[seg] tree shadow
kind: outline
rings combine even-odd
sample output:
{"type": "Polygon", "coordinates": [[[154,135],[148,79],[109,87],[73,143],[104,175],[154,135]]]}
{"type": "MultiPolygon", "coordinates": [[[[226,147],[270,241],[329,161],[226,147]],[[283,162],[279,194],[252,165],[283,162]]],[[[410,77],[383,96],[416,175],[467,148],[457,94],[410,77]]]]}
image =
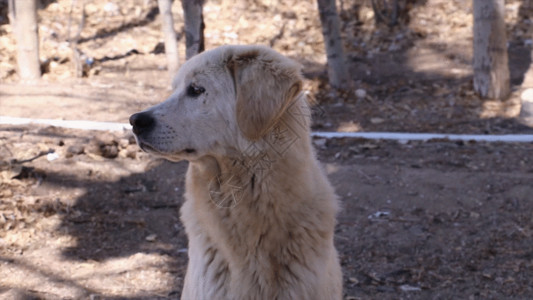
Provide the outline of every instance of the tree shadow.
{"type": "Polygon", "coordinates": [[[78,45],[95,39],[102,38],[106,38],[111,37],[117,34],[128,30],[132,28],[145,26],[154,21],[159,13],[159,9],[157,5],[153,6],[145,15],[143,19],[133,20],[127,23],[121,24],[120,26],[112,28],[103,28],[93,35],[88,37],[83,37],[78,40],[78,45]]]}
{"type": "Polygon", "coordinates": [[[373,12],[377,10],[379,15],[374,17],[374,21],[383,23],[391,27],[402,23],[407,25],[411,20],[409,12],[414,8],[418,6],[424,6],[429,0],[390,0],[386,1],[382,0],[371,0],[369,1],[340,1],[339,14],[340,18],[344,21],[344,30],[346,27],[346,21],[353,19],[354,16],[359,16],[362,7],[372,8],[373,12]],[[376,5],[375,10],[372,4],[376,5]]]}
{"type": "MultiPolygon", "coordinates": [[[[76,282],[65,277],[59,276],[48,270],[41,268],[37,265],[32,265],[28,263],[23,261],[10,258],[7,258],[0,256],[0,263],[14,267],[18,269],[24,270],[25,273],[32,274],[37,274],[56,284],[68,284],[72,288],[78,291],[81,296],[87,297],[95,292],[85,287],[80,285],[76,282]]],[[[14,290],[10,288],[5,288],[7,289],[0,288],[0,296],[7,297],[3,299],[7,299],[9,298],[16,299],[41,299],[37,293],[33,291],[25,291],[20,289],[14,290]],[[3,295],[3,293],[7,293],[3,295]]]]}
{"type": "MultiPolygon", "coordinates": [[[[149,295],[117,296],[107,295],[103,295],[97,291],[88,287],[78,283],[75,279],[72,279],[67,276],[62,276],[50,270],[43,268],[36,264],[31,264],[21,260],[17,260],[0,256],[0,263],[11,268],[14,268],[32,276],[37,276],[45,279],[53,285],[60,286],[68,286],[69,290],[74,291],[77,299],[128,299],[132,300],[153,299],[156,297],[149,295]]],[[[42,292],[34,290],[7,286],[2,286],[0,289],[0,299],[7,299],[31,300],[44,299],[72,299],[69,297],[65,297],[65,295],[60,295],[50,292],[46,293],[44,298],[42,292]]]]}
{"type": "Polygon", "coordinates": [[[81,214],[65,219],[61,226],[66,227],[69,234],[76,237],[77,242],[76,246],[64,250],[65,257],[76,260],[103,260],[110,257],[123,257],[140,252],[164,254],[172,256],[177,255],[179,250],[187,247],[185,242],[183,228],[179,220],[179,208],[182,202],[183,185],[186,163],[174,163],[164,161],[144,173],[136,174],[121,178],[115,182],[107,182],[93,181],[81,182],[60,174],[47,174],[47,182],[51,185],[64,186],[77,186],[81,185],[86,188],[87,192],[76,200],[76,204],[72,207],[74,211],[78,210],[81,214]],[[145,239],[152,234],[157,234],[157,242],[145,239]]]}
{"type": "MultiPolygon", "coordinates": [[[[4,185],[4,172],[0,180],[3,188],[10,189],[14,186],[23,186],[32,192],[19,195],[15,190],[13,199],[0,199],[0,213],[0,225],[4,231],[4,213],[11,211],[11,205],[25,201],[26,196],[37,200],[31,204],[27,201],[24,211],[31,210],[32,218],[46,219],[52,216],[59,223],[42,232],[50,232],[52,242],[58,244],[49,248],[43,240],[36,244],[43,246],[43,252],[27,246],[13,246],[19,253],[13,255],[7,243],[0,236],[0,265],[7,270],[16,270],[11,280],[1,282],[7,284],[0,287],[0,299],[38,299],[44,295],[59,299],[67,295],[55,295],[62,292],[63,287],[76,294],[75,298],[136,299],[175,298],[179,296],[187,263],[187,239],[179,218],[179,209],[182,203],[184,176],[187,162],[175,163],[159,160],[106,159],[80,154],[60,162],[46,163],[45,159],[21,161],[10,160],[9,164],[19,164],[26,173],[13,185],[4,185]],[[112,287],[101,282],[118,278],[130,282],[130,286],[135,286],[135,276],[130,280],[128,273],[154,272],[171,283],[166,286],[160,284],[159,289],[134,289],[131,293],[126,287],[116,294],[112,287]],[[76,271],[83,265],[96,264],[101,267],[90,267],[90,276],[76,271]],[[36,252],[50,254],[50,260],[34,259],[36,252]],[[45,282],[51,286],[31,289],[38,282],[45,282]],[[146,164],[146,172],[133,172],[131,168],[137,169],[146,164]],[[21,274],[27,274],[29,280],[23,284],[21,274]],[[60,246],[63,237],[72,242],[60,246]],[[114,266],[113,260],[123,265],[118,269],[114,266]],[[53,265],[53,260],[62,262],[57,266],[53,265]],[[106,268],[106,264],[111,264],[111,269],[106,268]],[[61,255],[56,255],[56,248],[61,255]]],[[[37,131],[17,126],[1,128],[12,133],[28,144],[45,140],[64,143],[60,146],[85,144],[92,136],[86,132],[81,137],[79,131],[48,127],[37,131]]],[[[19,218],[13,218],[25,226],[34,222],[19,218]]],[[[11,153],[0,161],[8,162],[11,153]]]]}
{"type": "MultiPolygon", "coordinates": [[[[67,261],[104,263],[114,259],[125,259],[129,263],[134,263],[131,257],[140,254],[155,255],[163,259],[161,263],[164,267],[160,271],[171,277],[173,283],[169,285],[163,298],[176,298],[180,295],[187,261],[187,241],[184,229],[179,219],[179,209],[183,201],[184,174],[187,166],[186,162],[174,163],[158,160],[152,162],[146,172],[122,176],[118,180],[100,179],[100,175],[88,173],[80,176],[74,176],[62,172],[46,171],[42,182],[35,190],[35,194],[45,194],[55,190],[82,189],[86,191],[80,196],[72,200],[73,204],[59,209],[51,204],[44,204],[38,209],[43,215],[61,213],[61,222],[55,232],[74,238],[74,246],[62,248],[62,255],[67,261]]],[[[58,277],[55,273],[28,266],[21,262],[10,262],[14,267],[28,269],[29,274],[36,274],[50,281],[73,286],[85,295],[95,294],[106,299],[145,299],[162,298],[161,290],[153,294],[150,290],[133,294],[132,296],[116,296],[103,294],[93,290],[70,276],[58,277]]],[[[139,162],[124,160],[106,160],[100,167],[100,171],[112,174],[115,169],[122,168],[124,163],[134,164],[139,162]]],[[[109,270],[109,274],[102,274],[101,270],[95,270],[94,276],[117,276],[122,278],[124,271],[109,270]]],[[[135,266],[124,265],[125,269],[135,272],[135,266]]],[[[139,271],[145,272],[142,263],[139,271]]],[[[109,178],[109,174],[102,177],[109,178]]]]}
{"type": "MultiPolygon", "coordinates": [[[[531,55],[532,51],[533,43],[529,44],[519,36],[510,35],[508,38],[509,71],[510,70],[511,83],[513,87],[519,87],[523,82],[525,74],[531,66],[532,59],[531,55]]],[[[527,27],[533,27],[529,18],[533,12],[533,0],[522,0],[518,9],[518,19],[510,31],[513,33],[519,31],[525,28],[527,33],[527,27]]]]}
{"type": "MultiPolygon", "coordinates": [[[[505,116],[516,110],[516,97],[499,103],[488,99],[481,99],[473,92],[472,79],[472,62],[471,43],[465,38],[446,40],[425,32],[425,27],[420,25],[421,19],[410,10],[426,5],[428,1],[403,1],[407,4],[403,13],[408,16],[396,26],[392,27],[383,24],[370,26],[368,19],[364,22],[353,18],[360,15],[361,10],[371,10],[369,2],[362,4],[357,1],[343,1],[347,9],[340,14],[352,18],[343,18],[347,64],[357,89],[363,89],[367,96],[362,98],[346,97],[327,90],[318,92],[317,97],[325,106],[325,118],[314,123],[313,128],[317,130],[340,130],[343,124],[354,123],[359,130],[368,131],[446,132],[453,133],[520,133],[533,132],[531,128],[523,125],[515,118],[505,116]]],[[[530,49],[525,45],[523,40],[510,38],[509,49],[509,64],[512,84],[514,89],[519,87],[531,62],[530,49]]],[[[528,18],[533,11],[529,0],[523,0],[520,6],[520,22],[528,18]]],[[[463,14],[471,13],[471,2],[455,2],[456,10],[463,14]]],[[[444,24],[449,16],[444,15],[444,24]]]]}
{"type": "MultiPolygon", "coordinates": [[[[75,138],[79,138],[79,136],[64,133],[63,131],[55,127],[48,127],[38,131],[38,133],[28,132],[28,125],[22,125],[18,126],[10,126],[2,127],[1,131],[14,132],[18,133],[22,135],[32,135],[42,137],[47,137],[64,139],[68,138],[71,139],[75,138]]],[[[89,138],[86,139],[89,140],[89,138]]]]}

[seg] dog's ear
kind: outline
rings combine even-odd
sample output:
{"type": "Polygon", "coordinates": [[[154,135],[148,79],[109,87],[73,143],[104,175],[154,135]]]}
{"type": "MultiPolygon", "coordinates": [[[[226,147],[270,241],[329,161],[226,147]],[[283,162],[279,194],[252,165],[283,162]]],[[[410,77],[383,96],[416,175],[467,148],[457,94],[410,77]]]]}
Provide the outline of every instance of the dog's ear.
{"type": "Polygon", "coordinates": [[[296,96],[301,92],[302,82],[299,64],[266,47],[255,46],[238,48],[232,53],[227,65],[234,78],[236,95],[236,112],[237,122],[241,130],[248,139],[257,140],[264,136],[277,122],[290,105],[296,96]]]}

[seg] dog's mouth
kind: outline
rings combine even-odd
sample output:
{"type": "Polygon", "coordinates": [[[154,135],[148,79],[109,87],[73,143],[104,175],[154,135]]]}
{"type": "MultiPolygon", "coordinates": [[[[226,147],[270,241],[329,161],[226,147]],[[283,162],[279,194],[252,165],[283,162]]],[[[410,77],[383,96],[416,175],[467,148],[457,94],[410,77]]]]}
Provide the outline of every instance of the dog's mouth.
{"type": "Polygon", "coordinates": [[[172,152],[161,151],[161,150],[156,148],[148,143],[142,141],[138,141],[138,144],[141,149],[146,152],[152,154],[159,156],[171,158],[178,157],[188,156],[197,154],[197,150],[193,148],[186,148],[180,151],[172,152]]]}
{"type": "Polygon", "coordinates": [[[138,140],[137,142],[139,147],[145,152],[155,155],[164,155],[164,153],[160,150],[156,148],[148,143],[138,140]]]}
{"type": "Polygon", "coordinates": [[[157,153],[160,152],[155,149],[155,148],[148,144],[140,141],[138,141],[138,144],[141,149],[146,152],[151,153],[157,153]]]}

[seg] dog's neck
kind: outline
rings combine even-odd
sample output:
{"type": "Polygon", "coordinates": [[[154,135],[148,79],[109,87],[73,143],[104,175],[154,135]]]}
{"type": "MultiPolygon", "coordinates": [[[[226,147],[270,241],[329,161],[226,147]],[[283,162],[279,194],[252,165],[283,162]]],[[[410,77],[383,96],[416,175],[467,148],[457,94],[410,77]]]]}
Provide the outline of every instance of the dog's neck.
{"type": "Polygon", "coordinates": [[[188,197],[189,205],[195,206],[195,211],[205,216],[195,221],[195,229],[200,231],[195,236],[206,236],[207,249],[220,254],[225,266],[239,274],[247,270],[256,276],[255,282],[262,282],[265,288],[279,289],[283,281],[291,282],[295,271],[302,272],[317,262],[324,261],[329,253],[327,249],[333,245],[332,236],[337,208],[336,203],[328,200],[326,195],[333,195],[331,188],[325,181],[316,179],[321,176],[310,142],[310,137],[306,135],[298,138],[284,151],[263,166],[257,164],[257,160],[273,154],[271,149],[254,156],[226,157],[206,157],[191,163],[187,178],[187,193],[197,193],[188,197]]]}
{"type": "Polygon", "coordinates": [[[276,134],[250,145],[248,149],[238,155],[226,156],[207,156],[191,163],[191,166],[204,182],[205,186],[214,205],[220,208],[231,208],[236,206],[241,202],[249,204],[250,201],[257,201],[268,202],[271,197],[270,189],[283,184],[288,179],[298,182],[298,176],[306,174],[305,170],[297,170],[308,167],[300,161],[312,161],[313,153],[309,144],[309,136],[298,136],[286,132],[284,137],[272,137],[276,134]],[[289,179],[279,174],[290,176],[289,179]]]}

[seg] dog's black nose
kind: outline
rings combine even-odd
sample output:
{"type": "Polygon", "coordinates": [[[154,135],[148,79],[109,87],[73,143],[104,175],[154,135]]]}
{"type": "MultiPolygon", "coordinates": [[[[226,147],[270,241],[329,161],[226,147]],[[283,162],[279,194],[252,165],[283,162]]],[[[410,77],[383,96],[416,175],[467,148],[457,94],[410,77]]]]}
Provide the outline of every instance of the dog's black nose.
{"type": "Polygon", "coordinates": [[[155,123],[155,121],[151,113],[149,112],[140,112],[142,113],[137,113],[130,116],[129,121],[133,128],[133,132],[138,135],[144,132],[150,131],[153,127],[155,123]]]}

